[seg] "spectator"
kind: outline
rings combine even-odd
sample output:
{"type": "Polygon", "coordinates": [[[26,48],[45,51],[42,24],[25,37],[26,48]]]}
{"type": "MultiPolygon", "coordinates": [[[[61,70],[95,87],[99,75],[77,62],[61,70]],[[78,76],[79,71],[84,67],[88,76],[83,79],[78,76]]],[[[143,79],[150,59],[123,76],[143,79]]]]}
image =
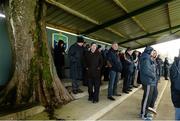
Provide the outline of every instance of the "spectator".
{"type": "Polygon", "coordinates": [[[132,84],[134,69],[134,64],[132,56],[132,50],[129,48],[127,48],[127,49],[124,56],[124,61],[125,59],[124,64],[124,77],[123,88],[123,92],[128,94],[130,90],[131,92],[132,90],[131,91],[132,85],[130,84],[132,84]]]}
{"type": "Polygon", "coordinates": [[[155,79],[156,83],[153,93],[152,100],[150,104],[150,107],[148,107],[148,110],[153,113],[156,114],[157,114],[156,110],[155,109],[155,104],[158,94],[158,80],[160,79],[159,76],[159,72],[158,68],[159,70],[158,65],[156,61],[157,59],[157,52],[155,49],[152,57],[153,62],[154,60],[154,69],[156,73],[156,81],[155,79]]]}
{"type": "Polygon", "coordinates": [[[170,73],[171,87],[171,95],[172,101],[174,105],[175,109],[175,120],[180,120],[180,54],[179,52],[179,57],[177,57],[175,58],[173,63],[170,69],[170,73]]]}
{"type": "Polygon", "coordinates": [[[64,68],[65,64],[64,55],[65,55],[64,42],[61,40],[59,40],[57,45],[55,46],[54,53],[54,60],[57,72],[59,78],[62,78],[60,79],[64,78],[64,68]]]}
{"type": "Polygon", "coordinates": [[[166,56],[164,63],[164,74],[165,80],[168,80],[169,69],[169,65],[168,58],[166,56]]]}
{"type": "Polygon", "coordinates": [[[70,47],[69,50],[68,54],[70,62],[70,77],[72,80],[72,92],[75,94],[84,92],[79,88],[80,79],[81,80],[82,78],[83,64],[83,60],[84,50],[82,46],[83,46],[84,41],[83,37],[79,36],[77,38],[77,42],[70,47]]]}
{"type": "Polygon", "coordinates": [[[156,84],[156,75],[154,67],[154,61],[152,60],[153,54],[153,48],[151,47],[146,47],[140,58],[140,76],[144,91],[144,92],[141,104],[141,115],[142,119],[146,119],[149,120],[153,118],[149,115],[148,108],[150,105],[152,101],[152,98],[153,94],[156,84]]]}
{"type": "Polygon", "coordinates": [[[107,59],[108,57],[107,61],[110,68],[109,76],[110,78],[108,86],[108,99],[112,100],[116,100],[112,97],[115,96],[121,96],[121,94],[118,94],[117,91],[117,85],[119,77],[119,72],[123,71],[122,70],[122,66],[121,62],[119,58],[119,56],[117,52],[118,52],[118,45],[115,41],[114,43],[113,41],[112,46],[108,52],[107,59]]]}
{"type": "Polygon", "coordinates": [[[99,97],[100,81],[101,71],[103,63],[102,55],[98,52],[96,51],[97,45],[94,43],[92,43],[90,49],[90,51],[85,54],[85,60],[84,64],[86,69],[86,78],[88,81],[88,90],[89,96],[88,100],[93,102],[94,103],[95,103],[99,101],[99,97]]]}

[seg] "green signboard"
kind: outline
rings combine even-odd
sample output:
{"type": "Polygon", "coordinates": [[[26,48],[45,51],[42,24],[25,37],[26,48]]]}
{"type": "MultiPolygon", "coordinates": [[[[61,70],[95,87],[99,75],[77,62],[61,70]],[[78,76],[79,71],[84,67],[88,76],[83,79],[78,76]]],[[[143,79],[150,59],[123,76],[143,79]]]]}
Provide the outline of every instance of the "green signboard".
{"type": "Polygon", "coordinates": [[[59,39],[60,40],[64,41],[65,45],[64,44],[65,48],[65,51],[67,51],[68,47],[68,37],[64,35],[61,33],[53,33],[52,36],[52,46],[53,50],[54,48],[58,43],[59,39]]]}

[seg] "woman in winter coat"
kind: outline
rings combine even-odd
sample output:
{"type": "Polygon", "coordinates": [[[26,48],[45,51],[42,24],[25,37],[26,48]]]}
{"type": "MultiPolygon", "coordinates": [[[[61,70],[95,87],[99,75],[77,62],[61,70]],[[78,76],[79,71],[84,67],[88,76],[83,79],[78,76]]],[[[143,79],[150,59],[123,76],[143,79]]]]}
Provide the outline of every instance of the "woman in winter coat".
{"type": "Polygon", "coordinates": [[[64,78],[64,67],[65,63],[64,56],[65,55],[64,42],[61,40],[59,40],[58,45],[55,46],[54,53],[54,60],[57,72],[59,78],[64,78]]]}
{"type": "Polygon", "coordinates": [[[88,100],[94,102],[92,103],[97,103],[99,101],[99,97],[100,81],[101,71],[103,64],[103,59],[101,54],[97,51],[96,50],[97,46],[96,43],[92,43],[90,48],[90,52],[89,50],[85,55],[84,60],[84,64],[86,71],[86,78],[88,81],[88,90],[89,96],[88,100]]]}

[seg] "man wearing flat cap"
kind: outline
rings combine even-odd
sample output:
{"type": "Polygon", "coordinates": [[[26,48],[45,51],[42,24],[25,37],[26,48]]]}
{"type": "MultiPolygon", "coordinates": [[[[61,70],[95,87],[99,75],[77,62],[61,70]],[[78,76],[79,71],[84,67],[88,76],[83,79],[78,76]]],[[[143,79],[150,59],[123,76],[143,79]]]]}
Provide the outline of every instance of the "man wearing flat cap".
{"type": "Polygon", "coordinates": [[[79,86],[80,80],[82,79],[83,63],[82,65],[83,61],[82,63],[83,59],[83,54],[84,50],[82,46],[83,46],[84,40],[82,36],[78,36],[77,38],[77,42],[70,47],[69,50],[68,55],[70,62],[70,77],[72,80],[72,92],[75,94],[84,92],[79,88],[79,86]]]}

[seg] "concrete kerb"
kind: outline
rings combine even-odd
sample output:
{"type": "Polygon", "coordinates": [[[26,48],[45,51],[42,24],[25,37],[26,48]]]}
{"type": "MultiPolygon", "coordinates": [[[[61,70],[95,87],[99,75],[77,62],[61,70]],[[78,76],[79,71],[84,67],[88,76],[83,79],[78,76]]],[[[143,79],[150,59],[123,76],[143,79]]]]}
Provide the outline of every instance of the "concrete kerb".
{"type": "Polygon", "coordinates": [[[14,113],[8,114],[4,116],[2,116],[1,115],[0,120],[15,120],[24,119],[29,116],[32,116],[39,113],[43,112],[45,109],[45,107],[41,106],[34,106],[36,107],[32,107],[32,108],[21,111],[14,113]]]}

